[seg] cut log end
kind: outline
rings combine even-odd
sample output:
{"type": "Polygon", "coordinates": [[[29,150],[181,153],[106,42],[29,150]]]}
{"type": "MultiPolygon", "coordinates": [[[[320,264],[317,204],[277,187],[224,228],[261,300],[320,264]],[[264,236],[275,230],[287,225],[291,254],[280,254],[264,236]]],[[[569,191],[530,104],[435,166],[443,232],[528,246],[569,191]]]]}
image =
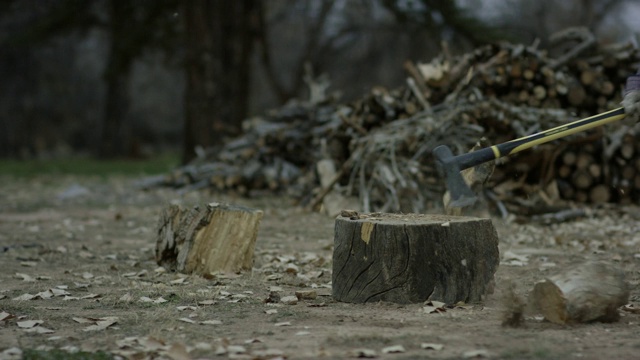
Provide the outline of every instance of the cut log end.
{"type": "Polygon", "coordinates": [[[489,290],[499,263],[498,237],[490,219],[439,215],[405,214],[358,214],[354,212],[336,219],[333,261],[333,297],[339,301],[358,303],[381,301],[400,303],[414,303],[429,300],[438,300],[446,303],[467,302],[480,302],[489,290]]]}
{"type": "Polygon", "coordinates": [[[258,228],[263,212],[259,210],[229,204],[211,203],[203,207],[197,206],[191,209],[186,209],[176,205],[171,205],[161,213],[157,231],[156,252],[156,259],[158,264],[170,270],[186,273],[196,273],[204,275],[216,272],[235,272],[251,269],[253,262],[254,247],[257,236],[258,228]]]}

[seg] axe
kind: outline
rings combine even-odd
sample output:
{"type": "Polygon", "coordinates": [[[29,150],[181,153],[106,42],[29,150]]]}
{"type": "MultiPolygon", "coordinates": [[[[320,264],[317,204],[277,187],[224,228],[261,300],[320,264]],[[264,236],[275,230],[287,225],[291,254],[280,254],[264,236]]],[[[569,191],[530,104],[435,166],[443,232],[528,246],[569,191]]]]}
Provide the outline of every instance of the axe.
{"type": "Polygon", "coordinates": [[[626,115],[624,106],[600,114],[579,120],[537,133],[496,145],[489,146],[472,152],[454,156],[450,148],[445,145],[437,146],[432,152],[435,158],[436,165],[440,175],[444,177],[446,186],[451,196],[451,207],[460,208],[473,205],[476,200],[476,196],[462,177],[460,171],[509,155],[576,133],[623,119],[626,115]]]}

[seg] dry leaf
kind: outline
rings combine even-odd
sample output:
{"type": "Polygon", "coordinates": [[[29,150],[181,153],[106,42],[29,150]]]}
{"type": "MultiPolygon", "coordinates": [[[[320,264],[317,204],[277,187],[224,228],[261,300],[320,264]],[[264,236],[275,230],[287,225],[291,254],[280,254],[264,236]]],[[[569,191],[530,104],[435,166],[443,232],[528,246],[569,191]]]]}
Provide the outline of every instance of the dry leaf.
{"type": "Polygon", "coordinates": [[[134,300],[132,295],[128,293],[125,294],[119,298],[119,301],[124,302],[132,302],[134,300]]]}
{"type": "Polygon", "coordinates": [[[45,322],[42,320],[27,320],[25,321],[21,321],[17,322],[18,327],[25,329],[28,328],[33,328],[45,322]]]}
{"type": "Polygon", "coordinates": [[[145,303],[150,303],[159,304],[164,303],[169,301],[165,299],[161,297],[160,297],[156,299],[152,299],[148,297],[144,296],[142,297],[140,297],[139,301],[145,303]]]}
{"type": "Polygon", "coordinates": [[[402,353],[406,352],[405,348],[401,345],[393,345],[395,346],[391,346],[385,347],[380,351],[385,354],[396,353],[402,353]]]}
{"type": "Polygon", "coordinates": [[[291,323],[289,322],[281,322],[273,324],[278,327],[287,326],[291,326],[291,323]]]}
{"type": "Polygon", "coordinates": [[[280,299],[281,302],[286,305],[296,305],[298,302],[298,298],[295,296],[285,296],[280,299]]]}
{"type": "Polygon", "coordinates": [[[236,345],[229,345],[226,350],[230,355],[235,354],[242,354],[246,353],[246,349],[244,346],[236,345]]]}
{"type": "Polygon", "coordinates": [[[21,273],[15,273],[15,277],[18,278],[19,278],[26,282],[35,282],[36,280],[36,279],[27,274],[21,273]]]}
{"type": "Polygon", "coordinates": [[[189,310],[195,311],[197,308],[194,306],[179,306],[175,307],[180,311],[189,310]]]}
{"type": "Polygon", "coordinates": [[[37,326],[29,329],[25,329],[25,332],[32,333],[43,334],[47,334],[54,333],[55,331],[41,326],[37,326]]]}
{"type": "Polygon", "coordinates": [[[184,344],[174,343],[166,350],[165,355],[174,360],[190,360],[192,359],[188,352],[186,347],[184,344]]]}
{"type": "Polygon", "coordinates": [[[462,354],[462,357],[466,359],[473,358],[488,358],[489,354],[487,350],[481,349],[477,349],[479,350],[473,350],[467,351],[462,354]]]}
{"type": "Polygon", "coordinates": [[[443,349],[444,347],[444,345],[443,344],[431,343],[422,343],[421,346],[422,349],[439,351],[443,349]]]}
{"type": "Polygon", "coordinates": [[[216,304],[216,301],[214,300],[204,300],[199,302],[198,301],[198,305],[212,305],[216,304]]]}
{"type": "Polygon", "coordinates": [[[179,318],[178,320],[183,322],[192,323],[190,324],[195,324],[195,321],[189,318],[186,318],[182,317],[184,318],[179,318]]]}
{"type": "Polygon", "coordinates": [[[8,320],[16,317],[13,315],[7,312],[3,311],[1,312],[0,313],[0,321],[3,321],[8,320]]]}
{"type": "Polygon", "coordinates": [[[200,324],[205,325],[221,325],[222,323],[222,321],[218,320],[204,320],[206,321],[201,321],[200,324]]]}
{"type": "Polygon", "coordinates": [[[624,305],[621,309],[624,311],[636,314],[640,314],[640,308],[634,306],[634,304],[626,304],[628,305],[624,305]]]}
{"type": "Polygon", "coordinates": [[[295,292],[296,297],[300,300],[312,300],[317,298],[317,292],[314,290],[301,290],[295,292]]]}
{"type": "Polygon", "coordinates": [[[12,300],[17,301],[26,301],[34,299],[37,296],[30,294],[26,293],[24,294],[19,296],[12,299],[12,300]]]}
{"type": "Polygon", "coordinates": [[[354,349],[349,351],[347,355],[350,357],[359,358],[376,358],[377,356],[376,351],[371,349],[361,348],[357,349],[354,349]]]}
{"type": "Polygon", "coordinates": [[[114,324],[118,322],[118,317],[108,317],[96,318],[78,317],[74,317],[73,320],[79,323],[85,324],[88,323],[94,324],[82,329],[86,332],[91,331],[97,331],[104,330],[114,324]]]}

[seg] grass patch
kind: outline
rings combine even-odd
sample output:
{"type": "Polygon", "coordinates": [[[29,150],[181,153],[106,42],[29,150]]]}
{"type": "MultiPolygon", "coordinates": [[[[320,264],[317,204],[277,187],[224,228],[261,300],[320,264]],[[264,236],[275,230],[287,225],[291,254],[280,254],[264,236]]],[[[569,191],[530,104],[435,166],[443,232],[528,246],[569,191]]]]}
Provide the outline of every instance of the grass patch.
{"type": "Polygon", "coordinates": [[[23,360],[105,360],[109,360],[114,358],[111,354],[101,351],[93,353],[83,352],[71,353],[57,349],[45,351],[27,349],[23,351],[23,360]]]}
{"type": "Polygon", "coordinates": [[[118,175],[146,175],[161,174],[167,172],[179,164],[179,154],[167,153],[153,158],[140,160],[126,159],[100,160],[89,158],[80,157],[76,158],[45,160],[28,160],[0,159],[0,175],[9,175],[19,177],[31,177],[39,175],[81,175],[104,176],[117,174],[118,175]]]}

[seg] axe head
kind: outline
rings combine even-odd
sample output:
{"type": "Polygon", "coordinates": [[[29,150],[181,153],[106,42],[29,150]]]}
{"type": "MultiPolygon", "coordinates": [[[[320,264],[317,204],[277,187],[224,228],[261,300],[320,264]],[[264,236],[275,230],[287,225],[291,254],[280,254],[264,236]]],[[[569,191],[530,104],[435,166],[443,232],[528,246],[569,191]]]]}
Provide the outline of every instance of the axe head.
{"type": "Polygon", "coordinates": [[[442,145],[435,148],[432,152],[435,158],[435,163],[440,175],[444,177],[446,186],[450,194],[451,200],[449,206],[459,208],[470,206],[476,202],[477,198],[475,194],[470,188],[463,178],[460,172],[462,170],[458,160],[447,146],[442,145]]]}

